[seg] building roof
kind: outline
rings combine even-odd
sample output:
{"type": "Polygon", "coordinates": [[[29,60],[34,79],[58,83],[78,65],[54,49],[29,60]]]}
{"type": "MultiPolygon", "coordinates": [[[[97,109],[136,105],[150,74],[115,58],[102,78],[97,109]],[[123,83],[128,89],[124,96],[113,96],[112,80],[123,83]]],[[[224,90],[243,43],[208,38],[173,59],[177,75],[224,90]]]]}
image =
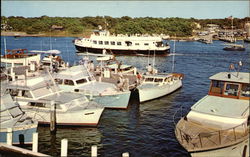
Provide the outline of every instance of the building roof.
{"type": "Polygon", "coordinates": [[[249,85],[250,81],[250,73],[244,72],[239,72],[237,76],[237,72],[221,72],[219,73],[218,73],[214,75],[209,78],[211,80],[217,80],[231,82],[246,83],[248,83],[249,85]],[[230,78],[228,77],[229,73],[231,77],[230,78]]]}

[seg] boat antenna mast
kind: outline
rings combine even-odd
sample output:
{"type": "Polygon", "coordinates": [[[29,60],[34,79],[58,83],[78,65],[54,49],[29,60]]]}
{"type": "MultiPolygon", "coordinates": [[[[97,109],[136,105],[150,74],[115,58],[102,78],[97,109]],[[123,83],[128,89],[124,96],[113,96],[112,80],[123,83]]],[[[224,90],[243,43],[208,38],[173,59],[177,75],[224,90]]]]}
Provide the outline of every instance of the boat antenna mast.
{"type": "Polygon", "coordinates": [[[176,35],[175,33],[174,41],[174,45],[172,55],[173,56],[172,61],[172,72],[174,72],[175,66],[175,51],[176,39],[176,35]]]}
{"type": "MultiPolygon", "coordinates": [[[[6,42],[6,38],[4,36],[4,54],[7,61],[7,55],[6,52],[7,54],[6,42]]],[[[6,74],[7,78],[7,82],[9,80],[8,77],[9,79],[8,75],[7,64],[5,64],[5,68],[7,71],[7,76],[6,74]]]]}

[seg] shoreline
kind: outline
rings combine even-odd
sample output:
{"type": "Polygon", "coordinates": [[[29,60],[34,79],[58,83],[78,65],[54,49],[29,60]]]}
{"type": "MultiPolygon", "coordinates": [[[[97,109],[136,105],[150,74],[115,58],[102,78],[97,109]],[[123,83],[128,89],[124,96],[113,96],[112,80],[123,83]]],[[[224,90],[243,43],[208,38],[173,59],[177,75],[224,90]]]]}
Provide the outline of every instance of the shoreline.
{"type": "MultiPolygon", "coordinates": [[[[67,32],[60,32],[51,34],[47,32],[47,33],[32,34],[28,34],[25,32],[21,32],[5,31],[1,31],[1,36],[6,36],[23,37],[70,37],[77,38],[86,36],[86,34],[78,34],[78,35],[66,33],[67,32]]],[[[187,37],[171,37],[167,39],[163,39],[165,40],[169,40],[184,41],[197,41],[195,40],[194,39],[200,36],[189,36],[187,37]]],[[[243,36],[242,38],[237,38],[237,40],[244,40],[243,36]]],[[[217,37],[216,39],[212,39],[215,40],[219,40],[217,37]]]]}

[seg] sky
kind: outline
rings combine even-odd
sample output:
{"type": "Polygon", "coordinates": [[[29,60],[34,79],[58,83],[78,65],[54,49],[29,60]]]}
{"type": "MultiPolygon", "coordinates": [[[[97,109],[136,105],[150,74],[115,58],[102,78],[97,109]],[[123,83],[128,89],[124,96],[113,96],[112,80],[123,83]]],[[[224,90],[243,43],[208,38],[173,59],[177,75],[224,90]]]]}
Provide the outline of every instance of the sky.
{"type": "Polygon", "coordinates": [[[35,17],[39,17],[44,15],[52,17],[74,17],[97,16],[103,16],[120,17],[124,16],[137,17],[160,17],[164,18],[169,17],[192,18],[191,17],[199,19],[206,19],[225,18],[231,16],[238,18],[242,18],[250,16],[249,6],[250,2],[246,0],[228,0],[220,1],[210,0],[206,1],[198,0],[186,1],[188,0],[180,1],[167,0],[159,1],[80,1],[58,1],[49,1],[51,0],[43,1],[30,0],[28,1],[21,1],[1,0],[1,16],[5,16],[7,17],[12,16],[35,17]]]}

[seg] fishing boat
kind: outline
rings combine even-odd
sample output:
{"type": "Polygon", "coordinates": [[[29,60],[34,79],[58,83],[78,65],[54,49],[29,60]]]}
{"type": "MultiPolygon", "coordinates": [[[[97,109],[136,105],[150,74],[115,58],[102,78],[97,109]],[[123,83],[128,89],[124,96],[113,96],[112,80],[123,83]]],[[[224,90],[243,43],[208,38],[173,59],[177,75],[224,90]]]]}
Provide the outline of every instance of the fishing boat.
{"type": "Polygon", "coordinates": [[[14,102],[9,94],[3,94],[5,95],[1,95],[0,116],[0,142],[6,143],[8,128],[12,128],[12,144],[32,144],[32,137],[33,133],[37,132],[37,130],[38,122],[33,119],[32,118],[27,116],[27,114],[20,109],[19,105],[14,102]]]}
{"type": "Polygon", "coordinates": [[[55,81],[56,81],[60,89],[67,91],[71,91],[75,92],[82,93],[88,97],[89,98],[101,104],[106,108],[111,108],[126,109],[128,106],[128,104],[131,92],[129,91],[127,86],[124,86],[124,88],[120,89],[114,84],[105,82],[100,82],[96,81],[95,77],[92,75],[84,65],[77,65],[79,66],[74,66],[67,69],[58,73],[54,74],[55,81]]]}
{"type": "Polygon", "coordinates": [[[243,45],[235,44],[226,44],[229,46],[224,47],[223,50],[228,51],[245,51],[245,47],[243,45]]]}
{"type": "Polygon", "coordinates": [[[211,82],[209,91],[207,95],[201,99],[191,107],[191,111],[185,116],[180,119],[175,128],[175,135],[180,144],[193,156],[242,156],[244,157],[249,156],[249,124],[250,120],[249,113],[250,83],[249,73],[243,72],[220,72],[210,77],[211,82]]]}
{"type": "Polygon", "coordinates": [[[160,74],[148,75],[143,75],[144,78],[142,82],[137,88],[139,91],[139,96],[140,102],[143,102],[155,99],[169,94],[173,92],[182,87],[182,82],[183,74],[175,73],[158,73],[160,74]]]}
{"type": "Polygon", "coordinates": [[[90,102],[84,94],[70,92],[66,92],[59,90],[57,86],[53,83],[53,80],[49,79],[47,74],[47,77],[39,76],[41,77],[36,77],[28,78],[24,80],[19,80],[13,81],[8,83],[5,88],[7,93],[14,97],[14,101],[19,103],[22,110],[29,116],[34,118],[38,120],[39,124],[50,124],[50,112],[54,110],[53,107],[54,106],[56,114],[56,124],[59,125],[82,126],[97,126],[98,123],[104,108],[103,106],[92,101],[90,102]]]}
{"type": "Polygon", "coordinates": [[[38,65],[40,63],[41,55],[39,54],[34,53],[30,53],[27,49],[14,49],[12,50],[6,50],[6,52],[5,54],[1,56],[1,64],[5,64],[6,67],[26,66],[28,66],[32,64],[34,64],[38,65]]]}
{"type": "Polygon", "coordinates": [[[250,43],[250,37],[246,37],[244,40],[244,42],[249,43],[250,43]]]}
{"type": "Polygon", "coordinates": [[[38,53],[40,54],[44,54],[44,56],[41,61],[40,64],[40,69],[44,69],[46,68],[50,70],[51,71],[58,72],[60,70],[65,69],[68,65],[69,64],[65,62],[60,55],[61,53],[61,51],[57,50],[39,51],[41,50],[31,50],[30,52],[38,53]]]}
{"type": "Polygon", "coordinates": [[[114,55],[103,55],[105,56],[100,56],[96,58],[97,62],[100,62],[100,66],[97,67],[101,69],[99,70],[105,74],[109,73],[112,74],[118,74],[118,73],[122,75],[136,75],[137,70],[135,66],[125,64],[120,61],[117,60],[114,55]]]}
{"type": "Polygon", "coordinates": [[[147,72],[142,76],[143,80],[136,80],[139,82],[137,88],[139,92],[139,98],[140,102],[143,102],[155,99],[169,94],[173,92],[182,87],[182,80],[184,76],[184,74],[178,73],[174,73],[175,61],[175,39],[174,41],[174,47],[172,55],[173,56],[172,65],[172,72],[170,73],[158,73],[158,71],[155,67],[155,56],[154,54],[153,61],[153,68],[150,63],[149,65],[149,59],[148,61],[147,72]]]}
{"type": "Polygon", "coordinates": [[[170,50],[170,46],[164,43],[162,38],[160,37],[147,36],[129,35],[110,35],[109,31],[105,30],[95,30],[92,35],[88,38],[75,39],[74,44],[76,48],[79,52],[89,52],[101,54],[106,53],[111,53],[117,55],[147,55],[151,52],[155,52],[156,55],[161,56],[165,56],[169,54],[170,50]]]}

